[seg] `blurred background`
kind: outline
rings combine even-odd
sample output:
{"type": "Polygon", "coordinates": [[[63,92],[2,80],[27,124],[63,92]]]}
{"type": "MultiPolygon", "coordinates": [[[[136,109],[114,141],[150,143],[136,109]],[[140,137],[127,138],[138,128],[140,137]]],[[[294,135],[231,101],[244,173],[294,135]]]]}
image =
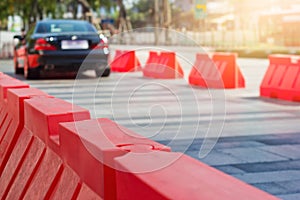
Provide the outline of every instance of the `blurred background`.
{"type": "Polygon", "coordinates": [[[288,53],[297,53],[300,45],[300,38],[298,34],[300,30],[300,0],[287,0],[283,1],[279,0],[46,0],[0,0],[0,44],[4,48],[10,44],[5,44],[7,38],[11,38],[12,33],[20,32],[22,28],[28,29],[34,23],[39,20],[50,18],[67,18],[88,20],[96,26],[100,33],[102,33],[111,38],[111,43],[122,44],[134,44],[177,45],[186,46],[195,44],[214,48],[218,50],[233,50],[237,51],[241,49],[249,51],[256,49],[276,49],[280,51],[288,50],[288,53]],[[128,33],[127,37],[122,38],[113,36],[124,32],[128,33]],[[180,32],[180,34],[170,31],[171,29],[180,32]],[[158,27],[161,29],[153,29],[153,27],[158,27]],[[189,40],[184,40],[187,36],[189,40]],[[130,34],[132,30],[136,30],[130,34]],[[191,42],[191,39],[196,42],[191,42]]]}

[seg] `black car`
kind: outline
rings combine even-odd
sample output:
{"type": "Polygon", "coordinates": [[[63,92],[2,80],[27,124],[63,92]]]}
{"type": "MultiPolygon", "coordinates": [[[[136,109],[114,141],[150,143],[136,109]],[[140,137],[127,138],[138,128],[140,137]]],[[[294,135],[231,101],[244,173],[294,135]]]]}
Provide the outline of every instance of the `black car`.
{"type": "Polygon", "coordinates": [[[16,74],[23,73],[26,78],[38,78],[42,73],[45,74],[52,71],[57,72],[74,72],[88,70],[95,70],[97,76],[109,76],[110,70],[108,63],[109,51],[108,42],[106,37],[98,34],[96,28],[91,24],[85,21],[77,20],[44,20],[36,23],[36,25],[29,30],[25,37],[18,35],[14,37],[20,40],[19,44],[15,48],[14,64],[16,74]]]}

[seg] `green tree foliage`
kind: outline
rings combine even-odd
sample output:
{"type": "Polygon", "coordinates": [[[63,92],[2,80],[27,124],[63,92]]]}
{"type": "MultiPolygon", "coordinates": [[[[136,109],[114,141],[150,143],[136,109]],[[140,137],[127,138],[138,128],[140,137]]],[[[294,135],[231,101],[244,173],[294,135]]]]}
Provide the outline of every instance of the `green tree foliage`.
{"type": "Polygon", "coordinates": [[[85,2],[89,9],[97,10],[100,6],[104,6],[108,8],[115,5],[115,2],[110,0],[0,0],[0,25],[3,27],[7,21],[8,16],[19,15],[23,18],[24,26],[43,18],[51,16],[53,18],[61,18],[66,9],[62,9],[62,7],[70,6],[76,11],[77,6],[80,1],[85,2]]]}
{"type": "Polygon", "coordinates": [[[140,1],[135,1],[132,6],[132,8],[128,9],[127,12],[132,24],[133,28],[139,28],[145,26],[146,24],[150,24],[153,26],[154,5],[154,1],[144,0],[138,0],[140,1]]]}
{"type": "MultiPolygon", "coordinates": [[[[154,1],[152,0],[139,0],[133,2],[132,8],[131,8],[127,10],[128,14],[132,23],[133,28],[139,28],[147,26],[155,26],[154,23],[154,14],[155,16],[154,9],[154,1]]],[[[169,25],[175,26],[179,23],[182,17],[181,15],[181,11],[170,3],[171,13],[171,24],[169,25]]],[[[160,19],[159,21],[160,21],[162,27],[165,22],[163,18],[163,1],[159,0],[159,10],[160,10],[158,14],[160,19]]],[[[190,21],[192,19],[188,19],[190,23],[190,21]]]]}

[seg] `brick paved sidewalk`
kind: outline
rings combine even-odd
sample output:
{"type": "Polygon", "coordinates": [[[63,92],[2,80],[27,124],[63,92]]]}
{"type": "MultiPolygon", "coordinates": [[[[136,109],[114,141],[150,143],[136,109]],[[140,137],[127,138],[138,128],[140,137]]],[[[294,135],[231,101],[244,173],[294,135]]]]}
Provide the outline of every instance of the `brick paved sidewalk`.
{"type": "MultiPolygon", "coordinates": [[[[248,183],[280,198],[289,200],[300,199],[300,133],[298,134],[286,134],[274,135],[252,136],[233,137],[221,138],[211,152],[203,159],[198,159],[199,151],[203,141],[203,139],[195,139],[185,153],[222,171],[248,183]]],[[[173,151],[180,150],[181,147],[185,147],[191,141],[187,140],[172,141],[173,151]]],[[[160,141],[160,142],[168,145],[169,141],[160,141]]]]}

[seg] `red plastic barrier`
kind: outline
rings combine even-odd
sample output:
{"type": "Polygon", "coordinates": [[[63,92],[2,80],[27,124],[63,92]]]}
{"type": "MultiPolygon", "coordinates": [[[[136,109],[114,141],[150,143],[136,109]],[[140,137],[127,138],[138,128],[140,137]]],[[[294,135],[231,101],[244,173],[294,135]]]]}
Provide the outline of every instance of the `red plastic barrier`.
{"type": "Polygon", "coordinates": [[[176,57],[176,56],[175,52],[161,52],[161,53],[150,51],[149,53],[149,57],[144,68],[143,69],[143,73],[144,77],[156,78],[161,79],[168,79],[183,78],[184,74],[181,66],[176,57]]]}
{"type": "Polygon", "coordinates": [[[72,123],[62,123],[60,127],[60,132],[61,136],[60,141],[62,154],[66,161],[90,188],[94,190],[98,194],[106,199],[116,199],[115,178],[115,172],[113,158],[124,155],[129,152],[148,152],[157,150],[162,151],[170,151],[170,148],[155,142],[136,134],[132,131],[125,128],[108,119],[99,119],[97,120],[91,120],[72,123]],[[74,156],[74,152],[76,152],[76,156],[74,156]]]}
{"type": "MultiPolygon", "coordinates": [[[[38,153],[40,152],[36,152],[29,151],[29,146],[35,144],[35,143],[32,139],[31,133],[23,131],[21,134],[17,144],[13,150],[10,157],[8,162],[7,162],[5,167],[4,170],[1,170],[0,183],[1,187],[0,188],[0,196],[3,200],[6,197],[18,173],[23,173],[19,171],[23,163],[23,169],[24,169],[28,170],[28,166],[31,166],[25,162],[24,157],[25,152],[31,159],[34,154],[35,153],[39,154],[38,153]],[[24,162],[20,163],[21,159],[24,162]]],[[[30,170],[25,172],[30,173],[30,170]]],[[[23,176],[25,179],[24,175],[23,176]]]]}
{"type": "Polygon", "coordinates": [[[7,91],[8,89],[17,88],[29,88],[29,85],[20,81],[16,79],[14,79],[2,73],[0,75],[0,105],[1,107],[4,105],[2,104],[6,102],[7,95],[7,91]]]}
{"type": "Polygon", "coordinates": [[[77,197],[77,200],[85,200],[89,199],[94,200],[100,200],[104,198],[102,198],[91,190],[91,189],[84,184],[83,184],[79,194],[77,197]]]}
{"type": "Polygon", "coordinates": [[[300,56],[286,55],[270,55],[269,60],[270,64],[261,84],[260,89],[260,96],[265,97],[272,98],[276,98],[289,101],[300,101],[300,56]]]}
{"type": "MultiPolygon", "coordinates": [[[[1,74],[0,77],[0,124],[1,132],[4,132],[7,128],[7,123],[4,127],[3,124],[4,123],[8,112],[9,112],[7,106],[7,91],[8,89],[17,88],[27,88],[30,86],[22,82],[12,78],[4,74],[1,74]]],[[[0,141],[3,134],[4,133],[0,133],[0,141]]]]}
{"type": "Polygon", "coordinates": [[[123,199],[141,199],[145,200],[160,199],[199,199],[203,200],[222,199],[234,200],[247,199],[251,200],[256,199],[266,200],[269,199],[278,199],[264,192],[238,180],[215,169],[185,155],[177,153],[153,152],[154,153],[141,155],[137,154],[127,154],[121,157],[115,158],[117,167],[122,170],[117,171],[116,175],[117,191],[117,196],[123,199]],[[149,171],[146,173],[134,173],[144,170],[149,171]]]}
{"type": "Polygon", "coordinates": [[[208,88],[224,88],[228,89],[233,88],[245,88],[245,81],[243,76],[236,62],[237,55],[234,53],[214,53],[210,54],[196,54],[196,61],[189,75],[189,83],[192,85],[208,88]]]}
{"type": "Polygon", "coordinates": [[[114,72],[130,72],[141,71],[141,65],[139,60],[136,56],[135,51],[126,51],[116,50],[114,59],[111,63],[111,70],[114,72]]]}
{"type": "Polygon", "coordinates": [[[57,196],[61,199],[71,199],[74,194],[76,190],[77,185],[79,184],[80,180],[76,174],[69,168],[63,166],[63,162],[59,156],[55,154],[52,150],[48,148],[42,156],[42,159],[39,164],[39,170],[35,174],[29,186],[25,195],[24,194],[24,199],[47,199],[53,196],[57,196]],[[51,186],[55,185],[56,187],[51,186]]]}
{"type": "Polygon", "coordinates": [[[36,97],[25,101],[25,105],[27,108],[25,114],[25,120],[26,128],[40,138],[50,147],[57,153],[59,152],[59,133],[58,131],[59,123],[64,122],[76,121],[90,119],[90,115],[89,111],[78,106],[72,104],[60,99],[55,98],[41,97],[36,97]]]}
{"type": "Polygon", "coordinates": [[[0,179],[0,197],[10,199],[86,199],[90,198],[95,199],[101,199],[98,195],[83,183],[75,172],[67,165],[63,161],[58,155],[45,145],[41,140],[26,129],[25,128],[22,132],[17,144],[13,151],[8,163],[0,179]]]}
{"type": "MultiPolygon", "coordinates": [[[[58,126],[60,122],[89,119],[89,112],[79,107],[63,101],[59,99],[42,96],[33,96],[32,98],[24,100],[25,123],[18,140],[4,168],[1,172],[0,181],[0,198],[5,199],[56,199],[56,197],[63,199],[73,199],[85,197],[92,197],[96,199],[102,199],[96,194],[92,190],[83,184],[80,177],[68,166],[60,156],[60,152],[58,126]]],[[[18,89],[8,92],[9,101],[10,99],[10,92],[19,97],[21,93],[26,93],[25,89],[18,89]]],[[[9,110],[15,110],[9,106],[9,110]]]]}
{"type": "Polygon", "coordinates": [[[0,176],[2,170],[5,165],[15,143],[17,138],[20,133],[20,128],[19,124],[21,123],[19,119],[19,112],[15,109],[21,109],[19,108],[21,101],[17,100],[13,97],[10,97],[8,102],[8,89],[17,88],[26,88],[30,87],[26,84],[1,73],[0,76],[0,176]],[[14,108],[14,110],[10,110],[9,107],[14,108]]]}
{"type": "Polygon", "coordinates": [[[47,96],[47,94],[37,89],[33,88],[23,88],[21,89],[9,89],[7,92],[7,102],[4,110],[1,114],[5,115],[4,119],[1,124],[2,124],[0,131],[0,175],[7,161],[8,160],[20,134],[24,126],[24,100],[30,98],[34,96],[47,96]]]}

